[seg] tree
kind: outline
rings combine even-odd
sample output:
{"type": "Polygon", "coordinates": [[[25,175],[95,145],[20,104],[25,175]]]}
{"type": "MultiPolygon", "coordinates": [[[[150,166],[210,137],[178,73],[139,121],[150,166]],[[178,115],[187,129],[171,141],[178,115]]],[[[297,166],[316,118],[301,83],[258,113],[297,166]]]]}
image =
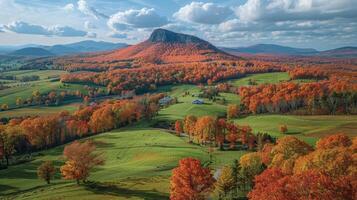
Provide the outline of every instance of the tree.
{"type": "Polygon", "coordinates": [[[294,166],[295,160],[299,157],[307,154],[311,152],[313,149],[310,145],[300,140],[293,136],[287,136],[280,138],[277,140],[277,144],[275,145],[271,151],[271,162],[269,166],[270,167],[275,167],[280,168],[282,169],[284,173],[292,173],[294,166]]]}
{"type": "Polygon", "coordinates": [[[1,152],[2,152],[4,158],[5,156],[7,166],[9,165],[9,161],[12,156],[16,151],[15,148],[18,142],[18,136],[21,132],[22,130],[17,126],[7,126],[5,129],[1,130],[0,131],[0,141],[2,148],[1,152]]]}
{"type": "Polygon", "coordinates": [[[317,149],[329,149],[337,147],[349,147],[352,143],[351,139],[347,136],[343,134],[334,134],[336,135],[331,135],[323,138],[319,140],[316,144],[317,149]]]}
{"type": "Polygon", "coordinates": [[[74,179],[76,180],[78,185],[80,180],[86,181],[90,174],[90,170],[96,166],[104,164],[104,160],[101,153],[95,153],[96,147],[91,141],[87,141],[83,143],[76,141],[71,144],[66,146],[64,149],[63,155],[67,160],[65,164],[60,169],[61,173],[64,178],[69,180],[74,179]]]}
{"type": "Polygon", "coordinates": [[[171,187],[170,190],[170,200],[201,200],[205,199],[205,195],[212,190],[214,183],[214,179],[211,173],[209,168],[204,168],[199,160],[192,158],[184,158],[179,161],[179,166],[172,170],[172,176],[170,182],[171,187]]]}
{"type": "Polygon", "coordinates": [[[49,183],[50,185],[50,181],[53,177],[55,173],[55,167],[54,167],[52,162],[50,161],[45,161],[39,166],[37,171],[38,177],[46,181],[48,185],[49,183]]]}
{"type": "Polygon", "coordinates": [[[16,104],[19,108],[20,107],[23,105],[23,101],[21,97],[18,97],[16,100],[16,104]]]}
{"type": "Polygon", "coordinates": [[[235,104],[229,104],[227,108],[227,118],[230,119],[237,118],[239,115],[239,106],[235,104]]]}
{"type": "Polygon", "coordinates": [[[265,171],[255,178],[255,188],[248,194],[249,200],[275,199],[288,200],[301,200],[310,199],[337,200],[354,199],[354,194],[351,179],[335,179],[321,172],[312,170],[306,171],[300,174],[292,175],[284,175],[279,169],[273,168],[265,171]]]}
{"type": "Polygon", "coordinates": [[[283,124],[285,125],[280,125],[279,129],[282,134],[286,134],[288,131],[287,125],[283,124]]]}
{"type": "Polygon", "coordinates": [[[233,175],[233,169],[229,166],[224,166],[221,170],[220,176],[215,184],[215,190],[218,194],[220,198],[224,198],[228,196],[229,192],[231,192],[234,188],[235,184],[235,180],[233,175]]]}
{"type": "Polygon", "coordinates": [[[249,191],[253,186],[253,181],[255,176],[260,174],[265,169],[261,159],[260,153],[254,152],[253,153],[249,153],[242,156],[239,161],[241,169],[240,170],[239,174],[244,187],[243,188],[244,190],[249,191]]]}
{"type": "Polygon", "coordinates": [[[9,109],[9,106],[6,104],[2,104],[1,106],[1,110],[5,111],[9,109]]]}
{"type": "Polygon", "coordinates": [[[216,133],[217,127],[216,118],[209,116],[204,116],[197,119],[195,130],[196,134],[195,132],[196,139],[202,143],[204,143],[208,141],[216,141],[216,133]]]}
{"type": "Polygon", "coordinates": [[[183,131],[183,129],[182,122],[179,120],[178,119],[175,123],[175,131],[178,136],[180,136],[180,135],[183,131]]]}
{"type": "Polygon", "coordinates": [[[184,128],[183,126],[185,133],[187,133],[189,137],[189,141],[192,142],[192,139],[194,135],[195,131],[195,125],[197,121],[197,117],[196,117],[192,115],[187,115],[184,120],[184,128]]]}

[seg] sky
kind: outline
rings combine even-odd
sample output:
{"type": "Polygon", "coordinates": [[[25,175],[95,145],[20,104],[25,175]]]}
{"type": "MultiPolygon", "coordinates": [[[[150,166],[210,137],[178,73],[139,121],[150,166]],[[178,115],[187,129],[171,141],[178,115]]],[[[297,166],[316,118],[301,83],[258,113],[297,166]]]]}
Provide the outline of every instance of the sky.
{"type": "Polygon", "coordinates": [[[296,47],[313,48],[320,50],[335,48],[343,46],[357,46],[357,0],[210,0],[191,1],[187,0],[0,0],[0,46],[11,45],[38,44],[48,45],[70,43],[85,40],[91,40],[117,42],[132,44],[145,40],[155,28],[163,28],[178,32],[196,35],[218,46],[237,47],[263,43],[284,45],[296,47]]]}

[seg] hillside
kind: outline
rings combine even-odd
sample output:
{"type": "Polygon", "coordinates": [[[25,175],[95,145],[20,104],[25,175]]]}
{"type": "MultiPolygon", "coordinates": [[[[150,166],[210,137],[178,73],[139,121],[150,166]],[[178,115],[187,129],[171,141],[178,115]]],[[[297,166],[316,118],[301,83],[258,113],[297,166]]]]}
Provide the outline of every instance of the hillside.
{"type": "Polygon", "coordinates": [[[84,40],[86,41],[84,41],[68,44],[49,46],[45,46],[44,48],[53,53],[57,55],[64,55],[73,54],[84,53],[93,52],[108,51],[125,47],[127,46],[127,44],[121,43],[113,43],[101,41],[84,40]]]}
{"type": "Polygon", "coordinates": [[[149,38],[149,39],[141,43],[108,53],[108,54],[96,56],[87,59],[91,61],[97,61],[128,60],[140,60],[146,62],[162,63],[195,62],[215,60],[236,60],[237,57],[228,54],[220,50],[208,42],[194,36],[177,33],[163,29],[155,29],[149,38]]]}
{"type": "Polygon", "coordinates": [[[340,47],[342,48],[333,49],[325,51],[320,52],[319,56],[320,55],[323,56],[340,57],[357,57],[357,47],[340,47]]]}
{"type": "Polygon", "coordinates": [[[292,55],[313,55],[318,54],[318,51],[314,49],[310,48],[296,48],[271,44],[256,44],[258,45],[254,45],[246,47],[226,48],[223,47],[222,50],[226,51],[233,54],[238,55],[246,53],[251,54],[271,54],[292,55]]]}
{"type": "Polygon", "coordinates": [[[10,55],[19,56],[28,56],[41,57],[54,56],[54,54],[49,51],[42,48],[34,47],[29,47],[21,49],[11,52],[10,55]]]}

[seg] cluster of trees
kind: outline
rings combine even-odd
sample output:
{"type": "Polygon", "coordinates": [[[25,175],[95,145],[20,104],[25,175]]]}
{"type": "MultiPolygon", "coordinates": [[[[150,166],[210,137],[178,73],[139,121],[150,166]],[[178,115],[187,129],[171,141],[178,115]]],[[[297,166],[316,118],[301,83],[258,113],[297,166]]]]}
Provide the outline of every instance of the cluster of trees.
{"type": "MultiPolygon", "coordinates": [[[[83,142],[76,141],[68,145],[64,148],[63,156],[66,160],[65,164],[60,167],[60,171],[64,179],[69,180],[76,180],[78,185],[81,181],[86,182],[88,177],[90,176],[90,172],[95,166],[103,165],[105,161],[102,153],[95,152],[96,148],[95,144],[92,141],[88,140],[83,142]]],[[[45,161],[37,168],[37,174],[39,178],[44,180],[48,185],[50,182],[53,178],[56,172],[56,169],[52,161],[45,161]]]]}
{"type": "Polygon", "coordinates": [[[119,94],[123,91],[130,90],[136,90],[136,92],[145,92],[150,89],[154,89],[158,86],[163,85],[182,83],[196,84],[200,83],[215,82],[222,80],[241,77],[249,73],[257,73],[274,71],[278,71],[282,69],[272,66],[257,66],[246,68],[248,67],[239,67],[223,65],[222,63],[212,62],[208,63],[173,64],[164,65],[143,67],[139,68],[123,69],[111,70],[106,72],[96,73],[91,72],[83,73],[75,73],[63,75],[61,78],[61,82],[74,83],[93,83],[98,85],[107,86],[109,93],[119,94]]]}
{"type": "Polygon", "coordinates": [[[319,80],[328,78],[329,74],[329,72],[318,67],[313,67],[311,68],[295,68],[288,71],[289,75],[291,79],[315,79],[319,80]]]}
{"type": "Polygon", "coordinates": [[[6,158],[8,165],[9,160],[14,153],[27,153],[33,150],[46,149],[58,145],[86,136],[103,132],[126,125],[144,118],[149,119],[156,115],[159,109],[158,100],[165,96],[163,94],[150,95],[127,100],[106,101],[102,103],[84,107],[73,114],[66,112],[62,112],[58,114],[44,117],[33,117],[10,120],[8,124],[4,125],[0,125],[0,159],[6,158]]]}
{"type": "Polygon", "coordinates": [[[270,142],[274,139],[265,134],[259,134],[256,136],[252,133],[252,129],[248,126],[240,126],[231,122],[230,122],[223,118],[219,119],[211,116],[206,116],[198,117],[191,115],[187,115],[183,121],[176,121],[175,125],[175,129],[178,135],[184,132],[184,134],[188,136],[190,142],[193,142],[201,144],[205,144],[209,143],[219,147],[223,150],[223,144],[227,143],[232,150],[236,148],[237,144],[241,144],[243,146],[240,148],[245,148],[254,149],[255,147],[263,145],[265,143],[270,142]]]}
{"type": "Polygon", "coordinates": [[[37,75],[26,75],[18,77],[17,77],[13,75],[0,75],[0,79],[9,80],[17,80],[23,82],[36,81],[40,79],[41,78],[37,75]]]}
{"type": "Polygon", "coordinates": [[[287,136],[279,139],[275,144],[267,142],[261,150],[243,155],[238,162],[237,160],[230,166],[228,165],[223,167],[216,172],[202,166],[199,160],[191,158],[182,159],[177,167],[173,171],[171,179],[171,199],[204,199],[210,196],[215,196],[219,199],[238,199],[248,193],[248,198],[252,200],[272,199],[291,200],[320,199],[332,200],[337,199],[355,199],[357,194],[356,184],[357,168],[355,161],[357,150],[357,138],[352,140],[343,134],[336,134],[320,139],[317,144],[315,149],[306,143],[292,136],[287,136]],[[218,176],[212,179],[213,173],[218,176]]]}
{"type": "Polygon", "coordinates": [[[342,134],[337,134],[326,137],[318,141],[315,149],[303,142],[291,136],[286,137],[279,139],[276,145],[268,147],[260,153],[261,159],[268,169],[259,175],[255,177],[253,190],[247,195],[251,200],[270,199],[349,199],[355,199],[357,194],[356,183],[357,167],[355,163],[357,139],[352,140],[348,137],[342,134]]]}
{"type": "Polygon", "coordinates": [[[274,113],[284,113],[303,109],[303,112],[309,114],[325,114],[348,113],[357,113],[357,85],[352,82],[347,80],[345,81],[341,80],[337,81],[331,80],[326,81],[320,81],[318,82],[301,84],[289,82],[290,83],[271,84],[247,87],[242,87],[238,90],[241,97],[241,101],[245,109],[253,113],[263,113],[267,112],[274,113]]]}

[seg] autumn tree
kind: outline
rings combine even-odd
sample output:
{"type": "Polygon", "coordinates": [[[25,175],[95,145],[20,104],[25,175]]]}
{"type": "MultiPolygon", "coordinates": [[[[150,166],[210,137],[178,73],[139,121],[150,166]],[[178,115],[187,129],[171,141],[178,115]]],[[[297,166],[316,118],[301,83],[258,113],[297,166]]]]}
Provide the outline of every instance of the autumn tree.
{"type": "Polygon", "coordinates": [[[211,173],[209,168],[204,168],[199,160],[192,158],[184,158],[179,161],[179,166],[173,169],[170,184],[171,184],[170,193],[170,200],[181,200],[185,199],[190,200],[201,200],[205,199],[206,195],[212,190],[214,183],[214,179],[211,173]]]}
{"type": "Polygon", "coordinates": [[[112,110],[112,106],[110,105],[105,105],[105,106],[94,111],[90,119],[89,124],[91,128],[94,133],[103,132],[113,129],[115,126],[115,121],[114,114],[112,110]]]}
{"type": "Polygon", "coordinates": [[[15,148],[18,143],[19,135],[20,135],[22,130],[17,126],[7,126],[7,127],[0,130],[0,141],[2,150],[1,151],[3,155],[3,156],[6,160],[7,167],[9,165],[9,161],[13,155],[16,151],[16,149],[15,148]]]}
{"type": "Polygon", "coordinates": [[[227,198],[230,192],[234,189],[235,183],[234,175],[233,173],[233,169],[229,166],[225,166],[220,170],[220,174],[218,179],[216,183],[215,184],[215,191],[218,195],[220,199],[225,198],[227,198]]]}
{"type": "Polygon", "coordinates": [[[269,166],[270,167],[275,167],[280,168],[282,169],[284,173],[292,173],[294,166],[295,160],[299,157],[307,154],[311,152],[313,149],[310,145],[300,140],[293,136],[287,136],[280,138],[277,140],[277,144],[272,148],[271,153],[271,162],[269,166]]]}
{"type": "Polygon", "coordinates": [[[175,131],[178,136],[183,132],[183,128],[182,123],[180,120],[177,120],[175,123],[175,131]]]}
{"type": "Polygon", "coordinates": [[[347,136],[343,134],[333,134],[335,135],[328,136],[323,138],[319,140],[316,144],[317,149],[329,149],[337,147],[347,147],[351,145],[352,143],[351,139],[347,136]]]}
{"type": "Polygon", "coordinates": [[[238,105],[234,104],[229,104],[227,107],[227,118],[230,119],[237,118],[239,115],[239,109],[240,109],[238,105]]]}
{"type": "Polygon", "coordinates": [[[265,168],[262,162],[260,154],[256,152],[252,152],[254,153],[249,153],[242,156],[239,161],[241,169],[240,170],[239,174],[243,185],[243,189],[248,192],[253,186],[253,181],[255,176],[260,174],[265,168]]]}
{"type": "Polygon", "coordinates": [[[63,154],[67,161],[60,169],[61,173],[64,178],[69,180],[73,179],[77,181],[77,185],[81,180],[86,181],[90,174],[90,170],[96,166],[104,164],[104,160],[101,153],[95,153],[96,148],[93,142],[89,141],[83,142],[76,141],[71,144],[66,146],[64,150],[63,154]]]}
{"type": "Polygon", "coordinates": [[[192,115],[187,115],[184,120],[184,128],[183,126],[185,133],[187,133],[189,137],[189,141],[191,142],[194,136],[195,132],[195,126],[197,121],[197,117],[196,117],[192,115]]]}
{"type": "Polygon", "coordinates": [[[340,199],[338,200],[354,199],[353,187],[349,179],[335,179],[321,172],[312,170],[306,171],[300,174],[292,175],[284,175],[279,169],[273,168],[265,171],[255,178],[255,188],[248,194],[250,200],[272,199],[297,200],[314,199],[333,200],[340,199]]]}
{"type": "Polygon", "coordinates": [[[52,162],[50,161],[45,161],[38,167],[37,172],[39,178],[44,180],[48,183],[46,184],[50,184],[50,181],[53,177],[55,173],[55,167],[54,167],[52,162]]]}
{"type": "Polygon", "coordinates": [[[216,141],[216,135],[217,127],[216,118],[209,116],[205,116],[198,118],[198,119],[195,126],[195,134],[197,141],[199,141],[202,143],[204,143],[208,141],[216,141]]]}
{"type": "Polygon", "coordinates": [[[288,130],[287,125],[283,124],[285,125],[280,125],[279,127],[280,133],[285,134],[289,131],[288,130]]]}

